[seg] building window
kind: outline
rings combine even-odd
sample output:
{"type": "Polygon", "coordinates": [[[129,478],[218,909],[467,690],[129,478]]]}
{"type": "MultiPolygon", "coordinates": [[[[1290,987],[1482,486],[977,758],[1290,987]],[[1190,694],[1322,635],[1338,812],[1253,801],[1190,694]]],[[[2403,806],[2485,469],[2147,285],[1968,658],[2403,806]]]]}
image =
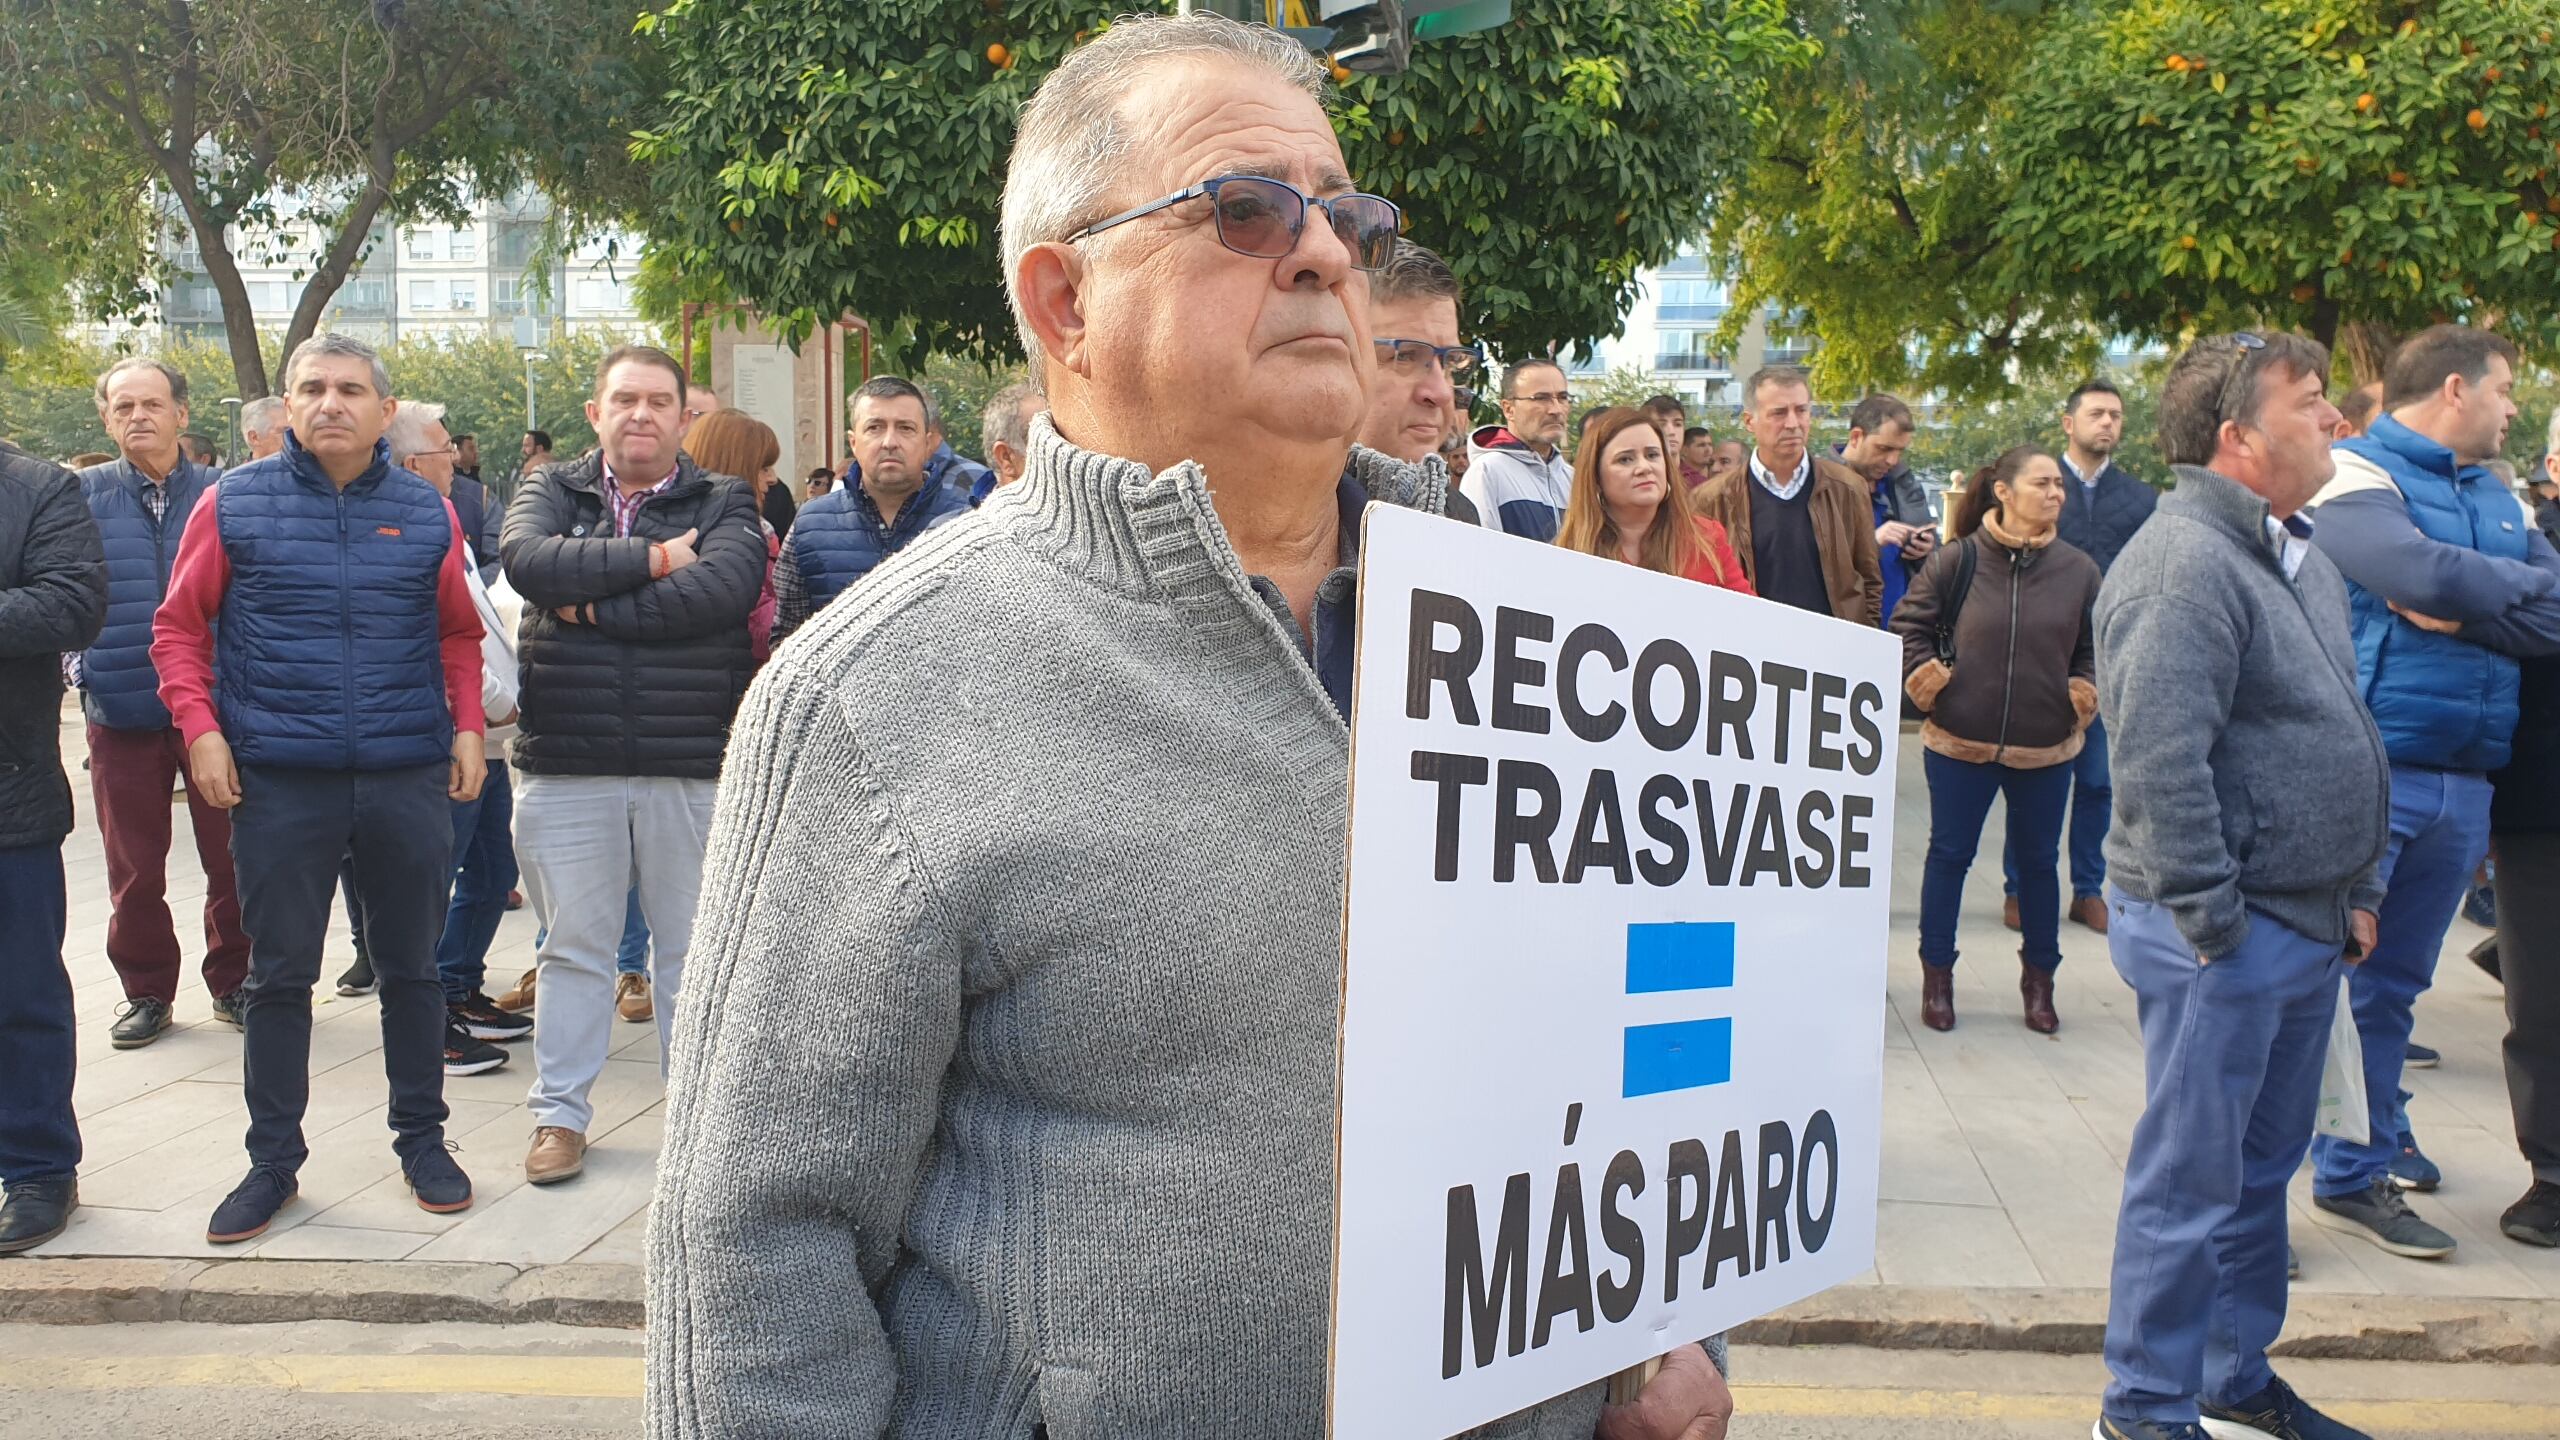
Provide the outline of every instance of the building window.
{"type": "Polygon", "coordinates": [[[387,304],[387,283],[381,280],[351,279],[341,289],[339,302],[342,309],[372,312],[380,312],[387,304]]]}
{"type": "Polygon", "coordinates": [[[1730,358],[1711,347],[1712,331],[1701,329],[1667,329],[1659,332],[1654,368],[1659,371],[1683,372],[1730,373],[1730,358]]]}
{"type": "Polygon", "coordinates": [[[449,288],[449,308],[456,311],[468,312],[476,311],[478,307],[477,284],[475,280],[457,280],[452,281],[449,288]]]}
{"type": "Polygon", "coordinates": [[[433,311],[439,309],[436,282],[429,280],[412,280],[409,285],[409,308],[414,311],[433,311]]]}
{"type": "Polygon", "coordinates": [[[1667,279],[1661,280],[1656,318],[1659,325],[1666,326],[1713,324],[1722,319],[1729,309],[1729,288],[1725,281],[1710,279],[1667,279]]]}
{"type": "Polygon", "coordinates": [[[405,231],[405,252],[408,259],[414,261],[427,261],[435,259],[432,233],[418,228],[411,228],[405,231]]]}
{"type": "Polygon", "coordinates": [[[468,224],[454,227],[449,237],[449,258],[456,261],[474,261],[478,255],[476,230],[468,224]]]}
{"type": "Polygon", "coordinates": [[[1577,347],[1566,357],[1565,370],[1569,376],[1597,377],[1605,374],[1607,368],[1604,353],[1588,347],[1577,347]]]}

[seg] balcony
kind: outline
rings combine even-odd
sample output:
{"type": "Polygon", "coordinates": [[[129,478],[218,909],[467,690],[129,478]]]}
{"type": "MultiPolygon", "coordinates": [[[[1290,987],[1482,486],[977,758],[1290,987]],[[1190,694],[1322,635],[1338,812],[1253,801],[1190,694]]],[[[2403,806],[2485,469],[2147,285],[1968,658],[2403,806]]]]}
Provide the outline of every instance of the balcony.
{"type": "Polygon", "coordinates": [[[1714,374],[1729,375],[1731,371],[1731,359],[1725,355],[1688,351],[1656,354],[1652,367],[1658,372],[1693,374],[1714,374]]]}
{"type": "Polygon", "coordinates": [[[1665,302],[1655,307],[1657,325],[1714,325],[1720,323],[1729,312],[1731,307],[1722,303],[1686,304],[1665,302]]]}

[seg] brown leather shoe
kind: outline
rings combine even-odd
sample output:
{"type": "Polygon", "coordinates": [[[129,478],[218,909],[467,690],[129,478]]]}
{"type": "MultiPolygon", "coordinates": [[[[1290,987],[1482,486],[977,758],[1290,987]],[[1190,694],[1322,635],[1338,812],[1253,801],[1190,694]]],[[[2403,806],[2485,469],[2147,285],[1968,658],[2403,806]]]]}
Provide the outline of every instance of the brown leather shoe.
{"type": "Polygon", "coordinates": [[[648,975],[639,973],[624,973],[617,976],[616,1009],[621,1020],[631,1023],[646,1023],[654,1019],[654,1008],[648,975]]]}
{"type": "Polygon", "coordinates": [[[1927,1027],[1940,1032],[1951,1031],[1955,1025],[1952,978],[1952,968],[1929,965],[1923,962],[1922,1021],[1927,1027]]]}
{"type": "Polygon", "coordinates": [[[2040,1034],[2053,1034],[2058,1030],[2059,1022],[2053,1003],[2054,979],[2052,974],[2022,962],[2021,988],[2025,1023],[2030,1030],[2040,1034]]]}
{"type": "Polygon", "coordinates": [[[2013,894],[2003,898],[2003,925],[2013,931],[2023,931],[2022,923],[2018,900],[2013,894]]]}
{"type": "Polygon", "coordinates": [[[525,1164],[526,1180],[532,1185],[546,1185],[574,1178],[582,1172],[584,1155],[587,1144],[585,1136],[579,1132],[556,1126],[537,1127],[525,1164]]]}
{"type": "Polygon", "coordinates": [[[514,987],[495,998],[494,1003],[499,1009],[512,1013],[523,1013],[534,1009],[536,996],[536,970],[528,969],[514,987]]]}
{"type": "Polygon", "coordinates": [[[2109,927],[2108,909],[2102,898],[2094,896],[2083,896],[2072,901],[2069,911],[2069,918],[2099,934],[2107,934],[2109,927]]]}

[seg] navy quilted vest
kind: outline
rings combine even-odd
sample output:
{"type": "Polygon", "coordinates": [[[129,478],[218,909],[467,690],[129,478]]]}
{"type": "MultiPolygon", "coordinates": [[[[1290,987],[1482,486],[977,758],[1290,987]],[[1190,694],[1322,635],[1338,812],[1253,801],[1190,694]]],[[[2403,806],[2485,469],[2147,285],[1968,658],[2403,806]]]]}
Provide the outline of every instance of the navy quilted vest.
{"type": "Polygon", "coordinates": [[[939,484],[927,483],[906,503],[895,522],[884,522],[875,502],[855,484],[844,485],[808,503],[797,513],[790,538],[806,588],[810,611],[817,612],[888,557],[927,530],[968,512],[967,502],[939,484]]]}
{"type": "Polygon", "coordinates": [[[84,497],[100,532],[108,569],[108,610],[97,642],[84,654],[82,707],[88,721],[111,729],[144,731],[168,728],[173,720],[158,698],[158,677],[149,655],[154,616],[165,595],[179,543],[194,506],[220,477],[181,458],[165,481],[168,500],[164,517],[156,522],[142,500],[143,475],[122,458],[79,471],[84,497]]]}
{"type": "Polygon", "coordinates": [[[242,763],[313,769],[391,770],[447,760],[453,731],[440,660],[437,591],[440,570],[456,537],[442,496],[417,476],[389,465],[387,447],[377,446],[374,464],[342,492],[289,435],[284,453],[228,472],[212,494],[232,575],[219,619],[216,658],[220,725],[242,763]]]}

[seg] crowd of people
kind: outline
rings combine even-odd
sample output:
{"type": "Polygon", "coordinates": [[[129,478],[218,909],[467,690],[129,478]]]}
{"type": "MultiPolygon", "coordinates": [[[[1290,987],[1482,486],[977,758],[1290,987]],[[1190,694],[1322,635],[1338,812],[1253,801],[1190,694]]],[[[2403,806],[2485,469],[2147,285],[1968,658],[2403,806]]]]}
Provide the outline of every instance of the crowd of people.
{"type": "MultiPolygon", "coordinates": [[[[2052,1035],[2062,923],[2100,932],[2139,1003],[2149,1083],[2120,1218],[2101,1440],[2187,1440],[2200,1419],[2315,1440],[2356,1435],[2298,1400],[2264,1361],[2285,1307],[2284,1183],[2311,1149],[2320,1222],[2405,1257],[2453,1250],[2403,1197],[2437,1184],[2405,1113],[2412,1005],[2493,842],[2518,1135],[2534,1176],[2505,1233],[2560,1244],[2560,632],[2560,454],[2537,476],[2541,521],[2488,468],[2513,418],[2514,349],[2489,331],[2439,325],[2402,345],[2377,393],[2330,405],[2326,352],[2284,333],[2215,336],[2177,358],[2160,404],[2168,477],[2124,470],[2122,395],[2096,380],[2069,396],[2061,454],[2021,444],[1966,476],[1941,516],[1907,463],[1914,413],[1889,394],[1851,404],[1845,444],[1817,449],[1812,379],[1776,365],[1743,381],[1743,436],[1719,440],[1673,396],[1577,416],[1565,368],[1532,355],[1502,369],[1496,425],[1467,428],[1489,361],[1463,334],[1458,279],[1343,171],[1314,61],[1271,32],[1197,16],[1124,21],[1061,64],[1024,112],[1002,204],[1005,280],[1031,373],[986,403],[981,464],[953,452],[937,396],[885,375],[848,397],[847,466],[783,482],[778,438],[645,345],[606,356],[586,408],[598,445],[574,458],[529,431],[516,493],[498,505],[432,396],[405,395],[369,346],[323,334],[288,357],[281,396],[242,407],[247,462],[219,472],[191,450],[185,376],[148,356],[118,361],[95,389],[110,452],[71,472],[8,449],[0,463],[0,1025],[16,1079],[0,1106],[0,1253],[58,1235],[78,1200],[62,841],[73,819],[56,737],[62,683],[78,687],[110,897],[116,1047],[151,1045],[176,1015],[187,959],[164,895],[176,787],[207,879],[201,976],[213,1016],[243,1031],[248,1171],[207,1222],[214,1244],[258,1237],[296,1196],[320,955],[341,896],[359,955],[338,991],[379,996],[394,1153],[425,1210],[468,1208],[473,1188],[444,1140],[443,1078],[498,1068],[530,1037],[528,1182],[577,1177],[615,1019],[657,1019],[670,1118],[652,1223],[651,1433],[1313,1433],[1323,1411],[1340,893],[1361,509],[1395,503],[1898,635],[1931,805],[1918,934],[1923,1025],[1952,1030],[1961,894],[1996,797],[2025,1026],[2052,1035]],[[2313,1138],[2313,1108],[2343,974],[2361,1046],[2367,1139],[2313,1138]],[[493,997],[488,952],[518,889],[540,924],[531,968],[493,997]]],[[[1710,1338],[1678,1349],[1630,1405],[1583,1389],[1505,1422],[1504,1436],[1719,1436],[1731,1403],[1710,1338]]]]}

